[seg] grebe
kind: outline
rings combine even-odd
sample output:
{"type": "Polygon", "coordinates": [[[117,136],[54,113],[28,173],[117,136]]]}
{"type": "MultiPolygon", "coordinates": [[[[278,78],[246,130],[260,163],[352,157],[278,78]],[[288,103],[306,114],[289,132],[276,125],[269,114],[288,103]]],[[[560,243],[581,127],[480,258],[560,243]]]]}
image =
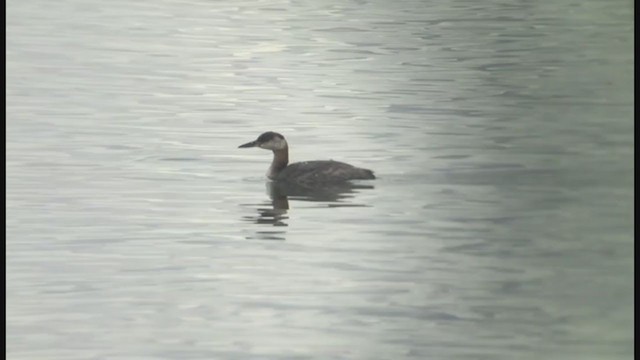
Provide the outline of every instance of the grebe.
{"type": "Polygon", "coordinates": [[[272,163],[266,176],[271,180],[297,183],[336,183],[360,179],[375,179],[373,172],[367,169],[358,168],[348,164],[332,160],[312,161],[308,161],[288,164],[288,145],[284,137],[280,134],[275,132],[270,131],[262,134],[255,140],[239,146],[241,148],[259,147],[268,150],[272,150],[274,155],[272,163]]]}

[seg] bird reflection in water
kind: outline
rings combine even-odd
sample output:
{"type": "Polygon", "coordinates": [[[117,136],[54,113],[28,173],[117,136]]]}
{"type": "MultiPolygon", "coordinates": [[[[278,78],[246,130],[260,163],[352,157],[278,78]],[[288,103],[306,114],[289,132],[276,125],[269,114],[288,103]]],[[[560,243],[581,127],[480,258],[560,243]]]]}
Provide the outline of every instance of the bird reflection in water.
{"type": "MultiPolygon", "coordinates": [[[[273,227],[287,227],[289,218],[288,213],[289,207],[289,201],[300,201],[313,202],[318,204],[322,207],[332,208],[339,207],[364,207],[367,205],[351,203],[350,201],[356,194],[362,190],[372,189],[375,187],[371,185],[354,184],[349,182],[343,183],[331,184],[321,187],[306,187],[300,184],[283,182],[266,182],[267,190],[270,200],[257,205],[256,209],[258,214],[253,216],[244,216],[242,220],[260,225],[269,225],[273,227]]],[[[277,230],[269,230],[257,231],[255,236],[249,237],[247,239],[274,240],[285,240],[286,233],[285,229],[277,230]]]]}

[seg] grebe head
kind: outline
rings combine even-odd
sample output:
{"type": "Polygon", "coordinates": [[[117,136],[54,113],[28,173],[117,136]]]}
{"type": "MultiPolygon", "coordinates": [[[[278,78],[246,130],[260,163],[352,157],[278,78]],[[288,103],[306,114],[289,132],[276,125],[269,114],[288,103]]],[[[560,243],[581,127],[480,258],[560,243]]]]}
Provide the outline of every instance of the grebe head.
{"type": "Polygon", "coordinates": [[[239,148],[259,147],[265,149],[275,151],[282,150],[287,148],[287,143],[284,137],[280,134],[275,132],[270,131],[262,134],[255,140],[245,144],[239,146],[239,148]]]}

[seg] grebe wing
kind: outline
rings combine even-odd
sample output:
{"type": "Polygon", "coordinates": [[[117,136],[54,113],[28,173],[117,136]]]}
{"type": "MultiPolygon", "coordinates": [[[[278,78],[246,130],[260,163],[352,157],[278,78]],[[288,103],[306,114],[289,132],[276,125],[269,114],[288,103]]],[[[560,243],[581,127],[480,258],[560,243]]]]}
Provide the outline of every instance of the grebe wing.
{"type": "Polygon", "coordinates": [[[358,168],[348,164],[331,160],[322,160],[320,161],[310,161],[294,163],[289,165],[278,174],[276,180],[281,180],[299,182],[342,182],[350,180],[363,179],[375,179],[373,172],[367,169],[358,168]]]}

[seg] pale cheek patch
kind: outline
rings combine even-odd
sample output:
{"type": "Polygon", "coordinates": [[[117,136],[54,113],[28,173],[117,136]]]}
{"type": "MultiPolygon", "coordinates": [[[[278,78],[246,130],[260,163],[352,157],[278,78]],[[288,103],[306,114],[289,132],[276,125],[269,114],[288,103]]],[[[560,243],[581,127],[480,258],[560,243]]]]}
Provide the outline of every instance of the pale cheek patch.
{"type": "Polygon", "coordinates": [[[259,145],[259,147],[264,149],[271,150],[273,149],[273,146],[272,141],[268,141],[268,142],[263,143],[259,145]]]}
{"type": "Polygon", "coordinates": [[[259,145],[260,148],[271,150],[281,150],[285,148],[286,146],[286,142],[282,139],[274,139],[259,145]]]}
{"type": "Polygon", "coordinates": [[[281,150],[285,148],[286,146],[286,142],[282,139],[278,139],[274,141],[273,140],[274,149],[279,150],[281,150]]]}

